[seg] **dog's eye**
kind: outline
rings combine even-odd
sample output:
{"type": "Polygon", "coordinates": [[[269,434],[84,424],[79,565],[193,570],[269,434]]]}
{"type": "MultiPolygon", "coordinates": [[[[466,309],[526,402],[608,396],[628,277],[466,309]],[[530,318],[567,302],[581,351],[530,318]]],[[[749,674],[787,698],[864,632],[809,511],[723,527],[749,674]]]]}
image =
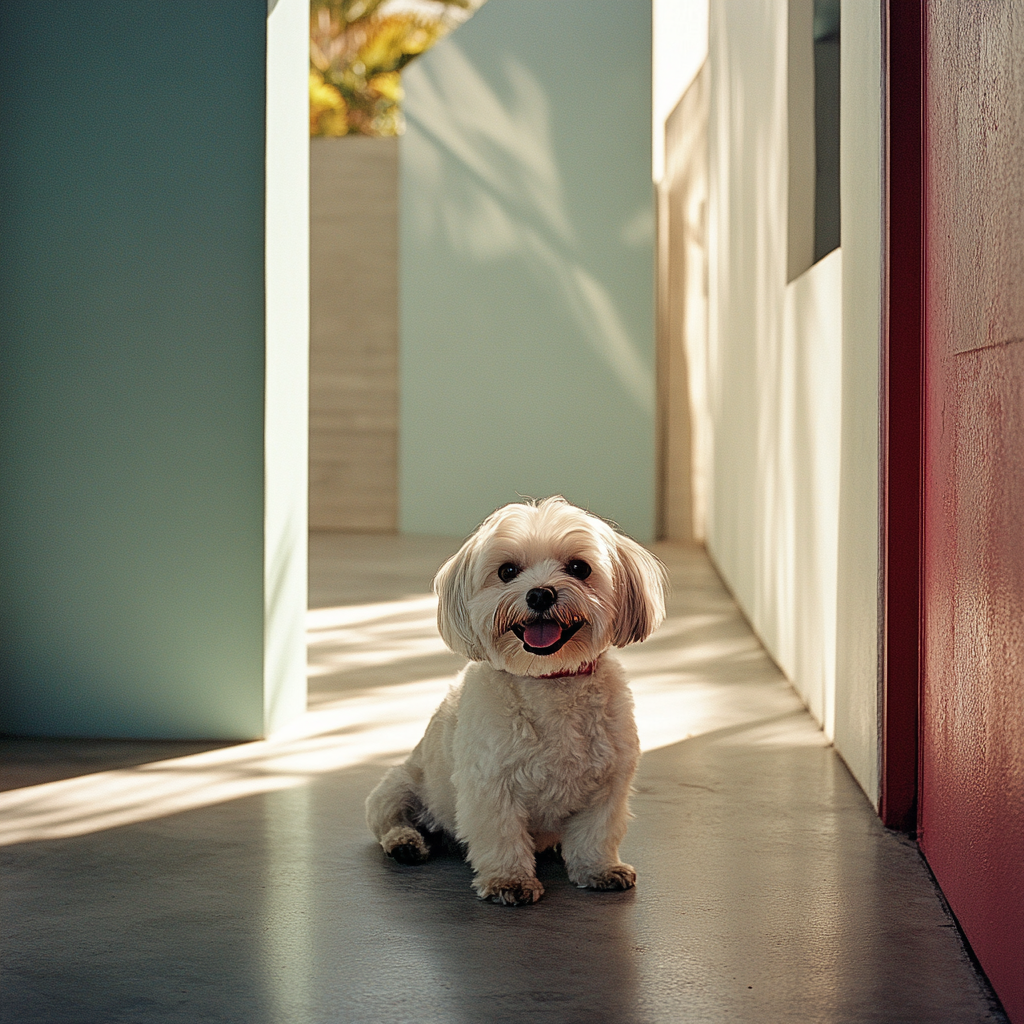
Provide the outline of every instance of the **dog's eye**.
{"type": "Polygon", "coordinates": [[[504,563],[498,570],[498,575],[502,582],[508,583],[518,575],[520,571],[518,567],[512,563],[504,563]]]}
{"type": "Polygon", "coordinates": [[[592,570],[589,564],[582,560],[574,559],[568,562],[565,567],[565,571],[571,576],[580,580],[584,580],[591,574],[592,570]]]}

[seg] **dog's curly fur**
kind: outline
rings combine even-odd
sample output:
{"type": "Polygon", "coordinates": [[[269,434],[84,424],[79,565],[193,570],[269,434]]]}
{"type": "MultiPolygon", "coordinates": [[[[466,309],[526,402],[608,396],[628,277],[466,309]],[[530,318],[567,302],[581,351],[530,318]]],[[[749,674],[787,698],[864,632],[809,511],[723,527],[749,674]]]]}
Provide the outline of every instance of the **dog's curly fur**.
{"type": "Polygon", "coordinates": [[[402,864],[422,863],[429,855],[428,837],[439,832],[463,845],[475,873],[473,887],[481,898],[512,905],[533,903],[544,893],[535,868],[535,852],[559,845],[570,879],[579,886],[602,890],[625,890],[635,885],[635,870],[618,859],[629,816],[628,799],[640,753],[631,697],[621,665],[607,650],[645,639],[664,618],[665,569],[657,558],[598,518],[555,496],[536,503],[513,503],[494,512],[437,573],[438,627],[448,647],[472,660],[429,722],[423,739],[404,763],[390,770],[366,800],[367,823],[386,853],[402,864]]]}

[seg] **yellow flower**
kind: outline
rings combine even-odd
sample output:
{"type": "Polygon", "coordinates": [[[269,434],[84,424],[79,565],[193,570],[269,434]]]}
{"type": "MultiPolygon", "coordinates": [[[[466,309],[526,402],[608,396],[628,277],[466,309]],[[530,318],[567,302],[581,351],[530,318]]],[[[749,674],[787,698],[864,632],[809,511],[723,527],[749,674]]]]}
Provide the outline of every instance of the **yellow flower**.
{"type": "Polygon", "coordinates": [[[401,77],[399,71],[380,73],[370,79],[367,84],[382,96],[394,103],[400,102],[403,97],[403,91],[401,85],[401,77]]]}
{"type": "Polygon", "coordinates": [[[317,71],[311,71],[309,76],[310,98],[311,105],[321,109],[343,110],[346,106],[345,100],[336,87],[324,81],[323,77],[317,71]]]}
{"type": "Polygon", "coordinates": [[[310,135],[340,136],[347,134],[347,102],[336,87],[326,82],[318,71],[311,69],[309,77],[310,103],[310,135]]]}

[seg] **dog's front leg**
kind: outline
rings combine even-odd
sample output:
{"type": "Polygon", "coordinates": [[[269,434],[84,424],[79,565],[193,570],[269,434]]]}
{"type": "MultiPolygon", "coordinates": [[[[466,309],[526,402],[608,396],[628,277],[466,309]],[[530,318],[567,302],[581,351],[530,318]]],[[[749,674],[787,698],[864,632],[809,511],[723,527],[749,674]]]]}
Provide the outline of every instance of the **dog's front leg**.
{"type": "Polygon", "coordinates": [[[471,781],[463,779],[458,785],[456,805],[458,837],[468,845],[467,857],[475,873],[473,887],[480,898],[507,905],[522,905],[536,902],[544,892],[543,887],[536,877],[535,846],[527,827],[527,815],[508,787],[499,779],[484,779],[477,777],[471,781]]]}
{"type": "Polygon", "coordinates": [[[633,866],[620,862],[618,848],[625,835],[629,814],[628,801],[630,789],[629,779],[616,781],[607,793],[600,794],[589,806],[568,819],[563,832],[562,851],[569,878],[579,887],[601,890],[627,890],[636,884],[636,873],[633,866]]]}

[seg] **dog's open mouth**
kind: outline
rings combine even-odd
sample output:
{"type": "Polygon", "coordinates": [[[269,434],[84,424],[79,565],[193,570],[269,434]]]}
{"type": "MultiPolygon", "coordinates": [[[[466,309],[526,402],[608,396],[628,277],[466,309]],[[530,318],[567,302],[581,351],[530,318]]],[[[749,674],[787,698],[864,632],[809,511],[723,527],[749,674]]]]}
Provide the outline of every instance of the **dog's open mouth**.
{"type": "Polygon", "coordinates": [[[511,627],[512,632],[522,641],[524,649],[530,653],[543,656],[554,654],[566,644],[585,623],[582,619],[566,624],[553,619],[538,619],[528,623],[519,623],[511,627]]]}

